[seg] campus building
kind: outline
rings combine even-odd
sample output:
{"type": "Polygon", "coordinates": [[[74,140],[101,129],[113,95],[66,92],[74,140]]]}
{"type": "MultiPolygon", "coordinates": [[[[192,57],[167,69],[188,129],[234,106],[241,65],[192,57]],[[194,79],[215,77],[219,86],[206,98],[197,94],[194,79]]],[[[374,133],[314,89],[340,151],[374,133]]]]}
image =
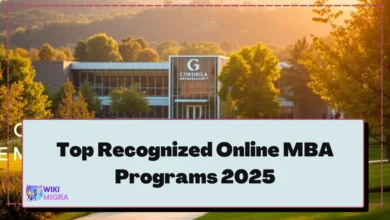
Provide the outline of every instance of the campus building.
{"type": "MultiPolygon", "coordinates": [[[[68,76],[77,90],[86,79],[91,84],[95,93],[100,97],[103,117],[119,117],[117,118],[129,117],[120,112],[112,112],[110,109],[110,100],[109,95],[112,90],[122,87],[127,87],[133,84],[139,84],[141,92],[145,94],[152,111],[133,116],[141,118],[161,118],[184,119],[206,118],[209,119],[222,118],[220,110],[221,106],[221,102],[218,96],[218,91],[221,87],[218,76],[224,66],[228,61],[228,57],[218,56],[210,56],[204,55],[188,56],[179,55],[170,57],[168,62],[145,63],[135,62],[74,62],[52,61],[34,61],[33,64],[36,70],[36,80],[42,82],[44,86],[52,91],[57,91],[65,81],[68,76]]],[[[293,103],[281,99],[281,107],[285,109],[286,113],[292,113],[293,109],[293,103]]],[[[282,67],[283,63],[279,65],[282,67]]]]}

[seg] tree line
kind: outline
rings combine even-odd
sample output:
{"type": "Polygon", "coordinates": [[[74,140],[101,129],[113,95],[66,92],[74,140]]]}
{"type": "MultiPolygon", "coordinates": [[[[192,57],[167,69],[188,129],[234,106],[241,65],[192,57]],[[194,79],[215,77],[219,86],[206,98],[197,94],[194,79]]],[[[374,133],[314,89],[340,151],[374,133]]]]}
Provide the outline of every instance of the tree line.
{"type": "MultiPolygon", "coordinates": [[[[281,45],[290,44],[303,35],[307,36],[314,33],[320,36],[326,35],[331,29],[326,26],[322,27],[310,21],[311,17],[311,9],[305,8],[297,9],[281,8],[274,11],[268,11],[262,8],[183,8],[171,7],[173,8],[147,8],[138,12],[130,11],[123,11],[116,13],[89,14],[83,15],[70,15],[54,11],[50,8],[40,9],[27,9],[20,11],[11,11],[10,42],[12,47],[36,48],[49,41],[55,47],[73,44],[80,39],[84,39],[103,30],[110,36],[119,41],[129,35],[143,37],[150,42],[159,42],[169,39],[175,39],[179,41],[195,41],[199,40],[220,42],[226,40],[239,43],[241,45],[252,45],[261,40],[268,44],[273,43],[281,45]],[[123,26],[125,23],[125,28],[117,28],[123,26]],[[303,24],[305,20],[309,22],[303,24]]],[[[0,42],[5,44],[7,35],[4,31],[0,36],[0,42]]],[[[0,22],[5,25],[7,18],[4,13],[0,18],[0,22]]]]}

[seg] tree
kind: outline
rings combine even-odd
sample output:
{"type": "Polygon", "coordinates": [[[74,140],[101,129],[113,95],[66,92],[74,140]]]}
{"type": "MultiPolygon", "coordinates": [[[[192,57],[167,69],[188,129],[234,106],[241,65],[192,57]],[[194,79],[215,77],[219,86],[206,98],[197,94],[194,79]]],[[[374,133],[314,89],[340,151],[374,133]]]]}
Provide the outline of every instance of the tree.
{"type": "MultiPolygon", "coordinates": [[[[390,125],[389,121],[390,113],[390,93],[389,95],[390,84],[390,80],[384,80],[383,89],[381,89],[380,75],[383,70],[384,79],[388,79],[390,75],[390,37],[384,37],[383,50],[381,49],[379,41],[381,38],[381,19],[383,23],[383,27],[388,27],[390,24],[390,2],[386,0],[361,0],[361,4],[381,4],[383,7],[357,7],[357,11],[351,13],[351,19],[346,20],[343,26],[336,25],[335,21],[343,12],[335,12],[329,7],[324,6],[327,1],[323,0],[316,3],[321,7],[313,11],[319,16],[312,19],[318,22],[329,24],[332,28],[331,36],[333,41],[331,46],[318,37],[313,38],[315,54],[306,54],[300,61],[310,72],[311,81],[309,86],[333,107],[340,110],[350,118],[361,118],[370,124],[370,133],[374,138],[378,138],[381,130],[380,122],[381,108],[381,90],[383,91],[383,108],[385,141],[383,142],[387,147],[387,156],[390,160],[390,125]],[[381,17],[381,10],[385,10],[383,13],[383,20],[381,17]],[[383,61],[383,69],[381,69],[381,61],[383,61]],[[385,53],[381,56],[382,51],[385,53]]],[[[383,28],[383,36],[389,36],[390,32],[389,28],[383,28]]]]}
{"type": "Polygon", "coordinates": [[[199,41],[200,42],[195,42],[189,43],[182,47],[180,50],[179,54],[184,55],[223,55],[225,54],[221,49],[219,44],[215,42],[211,42],[199,41]]]}
{"type": "Polygon", "coordinates": [[[160,56],[161,58],[161,60],[166,61],[168,61],[169,57],[169,56],[173,55],[177,55],[179,52],[179,48],[175,47],[169,47],[164,50],[163,51],[160,56]]]}
{"type": "Polygon", "coordinates": [[[87,61],[88,57],[87,45],[85,41],[79,41],[76,46],[75,49],[74,54],[74,58],[75,60],[80,62],[87,61]]]}
{"type": "Polygon", "coordinates": [[[93,91],[93,89],[92,87],[86,79],[82,84],[80,91],[88,107],[88,111],[98,113],[100,113],[100,110],[101,102],[98,97],[93,91]]]}
{"type": "Polygon", "coordinates": [[[291,65],[287,67],[283,67],[281,81],[287,92],[285,95],[285,98],[290,101],[294,102],[295,107],[298,107],[299,113],[299,118],[320,118],[324,112],[317,114],[313,110],[317,107],[325,104],[321,99],[321,97],[313,92],[313,90],[307,85],[310,81],[309,73],[305,67],[298,62],[302,55],[309,52],[309,45],[305,37],[302,39],[297,41],[289,51],[291,59],[287,62],[291,65]]]}
{"type": "Polygon", "coordinates": [[[68,61],[73,61],[74,59],[71,48],[67,47],[60,47],[59,49],[58,47],[58,52],[62,52],[65,56],[65,59],[63,60],[68,61]]]}
{"type": "MultiPolygon", "coordinates": [[[[46,95],[43,94],[44,88],[42,84],[34,81],[35,71],[32,65],[30,58],[21,56],[20,51],[9,50],[9,80],[10,84],[9,86],[10,92],[7,94],[7,59],[6,52],[3,45],[0,45],[0,97],[0,116],[1,130],[0,135],[4,135],[3,131],[7,131],[6,127],[9,126],[10,132],[15,124],[20,122],[24,118],[50,118],[52,115],[49,108],[51,103],[46,95]],[[7,124],[7,111],[8,109],[10,116],[7,124]]],[[[11,136],[14,134],[11,132],[11,136]]]]}
{"type": "Polygon", "coordinates": [[[49,44],[43,44],[40,49],[39,52],[39,56],[40,60],[55,60],[56,56],[56,52],[54,48],[49,44]]]}
{"type": "Polygon", "coordinates": [[[168,41],[164,41],[159,44],[158,45],[156,49],[157,53],[161,55],[165,49],[166,50],[168,48],[179,48],[179,43],[178,45],[177,41],[173,40],[166,40],[168,41]]]}
{"type": "Polygon", "coordinates": [[[128,62],[134,62],[137,60],[137,56],[138,54],[142,49],[141,45],[137,42],[131,41],[129,42],[125,42],[120,44],[119,47],[119,51],[123,59],[123,61],[128,62]]]}
{"type": "Polygon", "coordinates": [[[238,52],[232,55],[229,61],[220,74],[219,79],[222,85],[219,95],[222,101],[226,101],[230,93],[230,95],[232,100],[238,108],[238,116],[246,118],[260,118],[278,116],[280,112],[279,103],[277,99],[279,95],[279,90],[274,85],[280,76],[280,70],[278,66],[279,62],[271,50],[260,43],[252,47],[244,47],[238,52]]]}
{"type": "Polygon", "coordinates": [[[220,112],[221,110],[220,114],[222,118],[235,118],[237,116],[236,113],[235,104],[232,99],[230,93],[228,93],[226,99],[223,101],[221,103],[220,112]]]}
{"type": "Polygon", "coordinates": [[[74,86],[69,80],[69,77],[65,83],[64,82],[63,88],[62,99],[58,106],[57,113],[56,115],[61,118],[84,119],[94,118],[94,112],[92,112],[88,111],[88,105],[85,101],[83,96],[82,95],[81,91],[78,92],[78,96],[76,100],[75,99],[75,94],[76,92],[74,86]]]}
{"type": "Polygon", "coordinates": [[[104,33],[100,33],[92,36],[88,39],[86,43],[87,45],[88,57],[88,61],[95,62],[117,62],[122,61],[122,58],[119,52],[118,44],[117,43],[113,38],[109,37],[104,33]]]}
{"type": "MultiPolygon", "coordinates": [[[[4,84],[0,86],[0,140],[5,140],[7,136],[7,125],[9,129],[11,131],[16,124],[21,122],[23,118],[24,114],[23,112],[23,108],[26,104],[23,98],[23,87],[22,83],[18,82],[11,85],[8,93],[7,88],[4,84]],[[7,120],[7,114],[9,115],[7,120]]],[[[10,132],[11,135],[14,132],[10,132]]]]}
{"type": "Polygon", "coordinates": [[[155,50],[150,48],[147,48],[140,51],[137,56],[137,61],[140,62],[156,62],[160,59],[158,54],[155,50]]]}
{"type": "Polygon", "coordinates": [[[38,50],[35,48],[30,48],[29,53],[28,51],[28,56],[33,60],[31,61],[35,61],[40,59],[39,56],[39,50],[38,50]]]}
{"type": "Polygon", "coordinates": [[[143,38],[138,38],[133,40],[138,43],[140,44],[138,45],[140,45],[142,49],[144,49],[148,48],[148,44],[146,40],[143,38]]]}
{"type": "Polygon", "coordinates": [[[137,114],[149,111],[149,106],[148,101],[145,97],[143,93],[139,93],[139,86],[138,84],[134,84],[128,88],[122,88],[114,90],[110,93],[111,101],[111,107],[112,111],[116,111],[124,113],[125,117],[128,117],[133,118],[135,114],[137,114]]]}

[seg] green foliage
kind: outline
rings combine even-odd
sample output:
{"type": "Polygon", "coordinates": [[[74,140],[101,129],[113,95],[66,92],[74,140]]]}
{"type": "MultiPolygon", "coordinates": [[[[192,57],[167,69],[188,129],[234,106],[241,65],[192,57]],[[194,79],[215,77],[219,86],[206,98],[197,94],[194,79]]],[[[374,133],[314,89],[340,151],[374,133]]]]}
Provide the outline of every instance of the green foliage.
{"type": "Polygon", "coordinates": [[[177,41],[171,40],[166,40],[168,41],[164,41],[157,45],[156,52],[160,55],[160,59],[163,61],[168,61],[169,56],[171,55],[175,55],[179,54],[180,47],[177,41]]]}
{"type": "MultiPolygon", "coordinates": [[[[251,45],[259,41],[268,42],[284,45],[292,43],[303,35],[310,33],[321,35],[326,35],[331,28],[327,26],[321,27],[311,21],[311,9],[281,8],[272,12],[264,10],[263,8],[241,9],[233,7],[220,10],[213,8],[162,8],[144,9],[135,15],[128,10],[139,10],[131,7],[123,8],[121,13],[111,13],[115,8],[120,11],[120,7],[109,7],[91,8],[81,7],[77,8],[71,7],[60,7],[43,10],[30,11],[23,7],[18,7],[11,10],[10,28],[22,28],[17,34],[15,30],[10,31],[13,46],[17,46],[25,48],[38,47],[49,41],[54,48],[70,43],[74,43],[86,37],[103,31],[115,39],[120,39],[131,34],[135,36],[142,36],[149,41],[163,41],[167,39],[174,39],[178,41],[192,41],[201,39],[207,41],[223,41],[227,40],[244,45],[251,45]],[[280,26],[280,17],[285,17],[284,25],[280,26]],[[270,26],[274,30],[265,34],[263,30],[268,30],[270,26]],[[72,14],[59,13],[66,10],[72,14]],[[14,13],[16,9],[20,10],[14,13]]],[[[0,21],[5,25],[8,17],[4,14],[0,16],[0,21]]],[[[0,38],[0,42],[6,43],[6,37],[5,32],[0,38]]],[[[75,4],[84,4],[77,1],[75,4]]],[[[346,7],[342,10],[351,10],[346,7]]],[[[72,4],[67,2],[63,4],[72,4]]]]}
{"type": "Polygon", "coordinates": [[[92,87],[87,80],[85,80],[82,85],[80,90],[82,95],[83,96],[88,107],[88,111],[91,112],[100,113],[100,111],[101,101],[99,100],[97,95],[93,92],[93,88],[92,87]]]}
{"type": "Polygon", "coordinates": [[[90,112],[88,109],[88,105],[80,91],[79,90],[77,98],[75,101],[75,94],[76,92],[72,83],[67,79],[68,80],[64,83],[63,88],[62,99],[58,106],[57,112],[56,115],[61,118],[82,119],[89,119],[94,117],[95,113],[96,112],[90,112]]]}
{"type": "Polygon", "coordinates": [[[199,41],[198,42],[186,43],[184,47],[183,45],[179,52],[180,55],[224,55],[224,53],[221,49],[219,44],[215,42],[211,42],[199,41]]]}
{"type": "Polygon", "coordinates": [[[325,104],[321,99],[319,95],[315,94],[311,88],[307,86],[310,81],[309,73],[303,65],[298,63],[298,61],[304,53],[308,53],[310,47],[305,37],[302,39],[297,41],[289,51],[291,57],[287,62],[292,66],[283,67],[281,81],[282,86],[285,87],[286,92],[282,95],[288,100],[294,102],[295,106],[298,106],[300,118],[320,118],[322,114],[327,115],[327,112],[321,113],[321,115],[318,115],[313,112],[312,109],[320,105],[324,105],[325,104]]]}
{"type": "Polygon", "coordinates": [[[128,88],[122,88],[115,90],[114,90],[110,93],[111,101],[111,108],[113,112],[117,111],[125,114],[125,117],[129,117],[131,118],[136,114],[137,114],[149,111],[149,106],[148,101],[145,97],[145,95],[139,92],[139,85],[135,84],[136,85],[133,85],[128,88]]]}
{"type": "Polygon", "coordinates": [[[122,58],[119,52],[118,44],[117,43],[113,38],[109,37],[104,33],[100,33],[92,36],[88,38],[86,43],[87,47],[88,57],[88,61],[97,62],[115,62],[122,61],[122,58]]]}
{"type": "Polygon", "coordinates": [[[142,50],[142,46],[137,42],[133,41],[124,41],[126,42],[122,42],[119,46],[119,50],[124,62],[133,62],[137,61],[138,53],[142,50]]]}
{"type": "Polygon", "coordinates": [[[75,60],[80,62],[84,62],[88,60],[88,49],[87,45],[85,41],[79,41],[76,46],[75,49],[74,54],[74,58],[75,60]]]}
{"type": "Polygon", "coordinates": [[[140,51],[139,52],[137,56],[137,61],[140,62],[158,62],[160,60],[159,55],[154,49],[151,48],[147,48],[140,51]]]}
{"type": "Polygon", "coordinates": [[[54,48],[49,44],[48,45],[47,43],[42,45],[39,51],[39,56],[40,60],[55,60],[56,58],[56,52],[54,48]]]}
{"type": "Polygon", "coordinates": [[[256,118],[271,117],[279,115],[280,111],[277,99],[279,95],[279,89],[275,88],[274,84],[280,78],[280,70],[278,66],[279,62],[278,60],[269,48],[260,43],[252,47],[244,47],[238,52],[232,55],[229,61],[223,70],[219,77],[222,87],[219,94],[222,101],[226,101],[229,93],[232,100],[238,108],[238,116],[246,118],[256,118]]]}
{"type": "Polygon", "coordinates": [[[34,81],[35,71],[32,66],[31,61],[28,57],[22,57],[20,50],[10,50],[9,59],[10,93],[8,97],[7,89],[7,59],[6,52],[3,46],[0,44],[0,117],[1,129],[0,138],[4,138],[7,125],[6,124],[7,113],[9,109],[9,121],[8,125],[11,132],[13,126],[18,123],[24,118],[49,118],[53,116],[49,110],[51,103],[48,99],[48,96],[43,94],[44,88],[42,84],[34,81]],[[9,96],[9,102],[6,100],[9,96]]]}
{"type": "MultiPolygon", "coordinates": [[[[390,76],[390,58],[389,54],[390,48],[390,38],[385,37],[383,45],[383,70],[381,68],[381,51],[379,39],[381,39],[381,28],[380,7],[358,7],[356,12],[351,14],[351,19],[345,21],[345,25],[341,26],[335,24],[335,20],[340,14],[340,12],[335,12],[329,7],[324,6],[314,10],[318,17],[312,20],[325,23],[334,29],[331,33],[332,43],[330,44],[317,37],[313,38],[315,54],[306,54],[300,62],[309,70],[311,79],[309,86],[332,106],[343,111],[348,117],[363,119],[370,124],[371,134],[377,137],[380,132],[380,120],[379,120],[381,108],[380,99],[380,91],[384,91],[383,103],[384,121],[384,131],[387,138],[386,144],[390,149],[390,124],[388,119],[390,115],[390,95],[389,93],[390,83],[389,79],[384,81],[384,88],[382,89],[380,83],[381,79],[380,75],[382,70],[385,78],[386,79],[390,76]]],[[[387,28],[390,24],[390,2],[386,0],[361,0],[361,4],[382,4],[384,12],[383,21],[383,26],[387,28]]],[[[384,36],[390,35],[390,30],[384,27],[384,36]]],[[[327,1],[323,0],[316,3],[324,5],[327,1]]],[[[390,153],[386,156],[390,159],[390,153]]]]}

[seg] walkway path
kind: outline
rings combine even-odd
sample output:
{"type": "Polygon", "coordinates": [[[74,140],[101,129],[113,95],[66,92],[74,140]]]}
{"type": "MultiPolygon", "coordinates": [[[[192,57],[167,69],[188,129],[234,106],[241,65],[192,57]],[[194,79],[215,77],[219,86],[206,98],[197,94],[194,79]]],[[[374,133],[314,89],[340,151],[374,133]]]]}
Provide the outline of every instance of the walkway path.
{"type": "Polygon", "coordinates": [[[156,212],[149,213],[145,212],[140,212],[142,213],[137,212],[131,213],[133,212],[119,213],[107,213],[103,212],[101,213],[96,213],[85,217],[77,218],[77,220],[101,220],[105,219],[116,220],[147,220],[145,219],[152,220],[192,220],[205,214],[207,214],[204,212],[180,212],[172,213],[164,212],[160,213],[156,212]]]}

